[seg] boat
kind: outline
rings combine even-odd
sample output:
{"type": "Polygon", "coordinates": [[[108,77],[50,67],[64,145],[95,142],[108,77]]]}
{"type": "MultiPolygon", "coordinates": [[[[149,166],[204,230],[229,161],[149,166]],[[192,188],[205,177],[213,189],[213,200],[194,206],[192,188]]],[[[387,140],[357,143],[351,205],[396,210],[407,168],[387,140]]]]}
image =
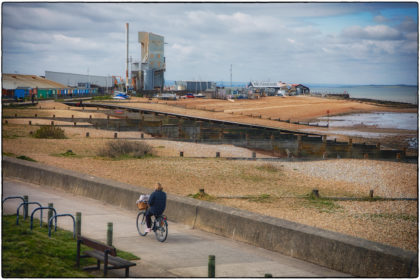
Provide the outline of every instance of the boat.
{"type": "Polygon", "coordinates": [[[130,96],[127,94],[123,92],[119,91],[115,91],[114,94],[113,99],[123,100],[130,99],[130,96]]]}

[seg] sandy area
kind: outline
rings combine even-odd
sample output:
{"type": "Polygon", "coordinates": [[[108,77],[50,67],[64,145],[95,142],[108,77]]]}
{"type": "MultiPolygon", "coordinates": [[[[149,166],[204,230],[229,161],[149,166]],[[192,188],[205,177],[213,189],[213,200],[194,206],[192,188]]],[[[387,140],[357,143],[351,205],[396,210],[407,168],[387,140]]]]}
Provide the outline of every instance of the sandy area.
{"type": "MultiPolygon", "coordinates": [[[[43,163],[135,185],[152,188],[157,181],[161,182],[167,192],[183,196],[196,193],[202,188],[214,198],[214,202],[326,229],[383,243],[417,252],[418,230],[417,217],[418,210],[417,201],[312,201],[306,198],[313,189],[318,189],[321,196],[338,197],[367,197],[371,189],[375,196],[398,198],[417,198],[418,166],[414,164],[381,161],[348,159],[302,162],[283,162],[235,161],[223,159],[226,157],[251,157],[253,151],[228,145],[209,145],[152,139],[146,133],[144,141],[152,146],[157,157],[142,159],[111,160],[98,157],[96,152],[109,141],[114,141],[114,131],[103,131],[90,127],[80,128],[71,126],[63,127],[68,138],[60,140],[31,138],[29,132],[38,129],[37,125],[50,120],[43,120],[41,115],[50,116],[55,113],[57,117],[64,115],[87,116],[95,112],[76,109],[50,102],[39,106],[51,106],[51,109],[23,109],[3,110],[3,115],[13,115],[32,116],[36,111],[38,118],[31,118],[32,126],[28,125],[29,119],[8,119],[8,124],[2,126],[2,153],[12,156],[24,155],[43,163]],[[61,156],[68,150],[72,150],[76,156],[61,156]],[[222,158],[215,159],[216,152],[220,152],[222,158]],[[179,157],[179,151],[184,151],[184,158],[179,157]],[[88,139],[85,132],[89,132],[88,139]]],[[[140,132],[119,132],[117,137],[140,142],[140,132]]],[[[184,109],[163,104],[164,108],[184,109]]],[[[258,159],[267,156],[257,153],[258,159]]],[[[102,114],[98,113],[97,117],[106,117],[102,114]]]]}
{"type": "MultiPolygon", "coordinates": [[[[232,102],[225,100],[195,98],[172,101],[152,100],[134,97],[129,101],[110,101],[114,104],[119,104],[129,107],[149,109],[206,118],[269,126],[294,131],[298,131],[328,135],[328,139],[335,139],[346,142],[351,138],[354,143],[368,143],[375,144],[380,142],[384,147],[398,149],[408,148],[407,140],[417,136],[417,131],[412,131],[393,129],[380,129],[373,127],[342,128],[343,133],[339,133],[336,128],[324,128],[284,122],[288,120],[295,122],[309,122],[319,117],[355,113],[382,112],[394,112],[417,113],[417,108],[402,108],[345,100],[330,99],[304,96],[281,97],[266,97],[255,100],[236,100],[232,102]],[[349,136],[346,132],[352,129],[357,129],[373,136],[349,136]],[[283,121],[276,121],[278,119],[283,121]]],[[[417,153],[413,149],[408,153],[417,153]]]]}

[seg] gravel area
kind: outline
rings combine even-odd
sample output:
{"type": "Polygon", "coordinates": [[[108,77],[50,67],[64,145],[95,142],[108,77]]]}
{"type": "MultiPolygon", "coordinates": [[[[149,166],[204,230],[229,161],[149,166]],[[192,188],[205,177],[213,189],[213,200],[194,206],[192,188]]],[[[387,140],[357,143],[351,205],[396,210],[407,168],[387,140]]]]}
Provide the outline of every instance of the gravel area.
{"type": "MultiPolygon", "coordinates": [[[[40,118],[33,119],[33,126],[28,126],[28,119],[9,119],[7,125],[2,125],[2,153],[12,156],[24,155],[46,164],[131,184],[152,188],[157,181],[161,182],[168,193],[184,196],[196,193],[201,187],[210,195],[214,197],[214,202],[300,223],[322,228],[414,251],[418,251],[418,201],[313,201],[306,198],[313,189],[319,189],[321,196],[348,197],[367,197],[372,188],[375,196],[398,198],[403,197],[418,198],[418,165],[386,161],[344,159],[301,162],[232,161],[222,157],[252,157],[252,150],[226,145],[211,145],[151,139],[150,135],[144,134],[144,141],[150,144],[158,157],[143,159],[111,160],[98,157],[96,152],[109,141],[114,141],[114,132],[90,128],[67,127],[63,128],[68,138],[59,140],[49,139],[36,139],[28,136],[30,131],[35,131],[37,122],[42,122],[40,118]],[[76,155],[71,157],[61,156],[70,148],[76,155]],[[220,152],[222,158],[215,159],[216,152],[220,152]],[[184,158],[179,157],[180,150],[184,152],[184,158]],[[91,133],[87,139],[86,132],[91,133]]],[[[117,137],[137,141],[141,141],[139,132],[119,132],[117,137]]],[[[68,108],[64,107],[51,111],[42,109],[42,112],[67,114],[68,108]]],[[[34,114],[29,110],[19,110],[19,114],[25,111],[29,114],[34,114]]],[[[257,152],[257,158],[268,157],[257,152]]],[[[90,112],[75,112],[85,116],[90,112]]]]}
{"type": "Polygon", "coordinates": [[[284,165],[287,170],[295,170],[310,177],[321,178],[325,180],[332,180],[338,182],[346,182],[350,183],[354,186],[354,190],[358,190],[364,194],[368,194],[370,190],[374,190],[374,195],[391,198],[407,197],[412,198],[417,198],[417,165],[415,164],[369,160],[340,159],[338,160],[331,160],[310,162],[288,163],[284,165]]]}

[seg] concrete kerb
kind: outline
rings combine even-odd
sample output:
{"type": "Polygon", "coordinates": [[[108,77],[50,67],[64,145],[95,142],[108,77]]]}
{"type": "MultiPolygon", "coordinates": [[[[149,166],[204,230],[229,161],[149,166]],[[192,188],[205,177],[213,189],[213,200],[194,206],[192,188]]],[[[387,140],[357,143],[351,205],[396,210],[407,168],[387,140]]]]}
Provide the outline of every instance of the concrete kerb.
{"type": "MultiPolygon", "coordinates": [[[[183,223],[195,228],[241,241],[343,272],[362,277],[418,277],[418,257],[416,253],[374,242],[287,221],[199,200],[168,194],[167,207],[166,213],[169,220],[183,223]]],[[[3,176],[14,177],[33,183],[61,189],[68,192],[92,198],[130,210],[137,210],[135,203],[140,194],[151,193],[151,189],[122,183],[76,172],[32,162],[11,158],[4,156],[2,163],[3,176]]]]}

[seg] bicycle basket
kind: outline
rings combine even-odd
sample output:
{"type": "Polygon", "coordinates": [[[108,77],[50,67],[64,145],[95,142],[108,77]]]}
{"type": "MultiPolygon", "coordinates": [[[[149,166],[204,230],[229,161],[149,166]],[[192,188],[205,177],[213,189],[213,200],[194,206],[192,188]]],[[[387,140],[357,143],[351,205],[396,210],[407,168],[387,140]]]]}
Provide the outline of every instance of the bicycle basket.
{"type": "Polygon", "coordinates": [[[148,206],[147,202],[139,202],[138,201],[137,206],[139,210],[143,210],[147,209],[147,205],[148,206]]]}

